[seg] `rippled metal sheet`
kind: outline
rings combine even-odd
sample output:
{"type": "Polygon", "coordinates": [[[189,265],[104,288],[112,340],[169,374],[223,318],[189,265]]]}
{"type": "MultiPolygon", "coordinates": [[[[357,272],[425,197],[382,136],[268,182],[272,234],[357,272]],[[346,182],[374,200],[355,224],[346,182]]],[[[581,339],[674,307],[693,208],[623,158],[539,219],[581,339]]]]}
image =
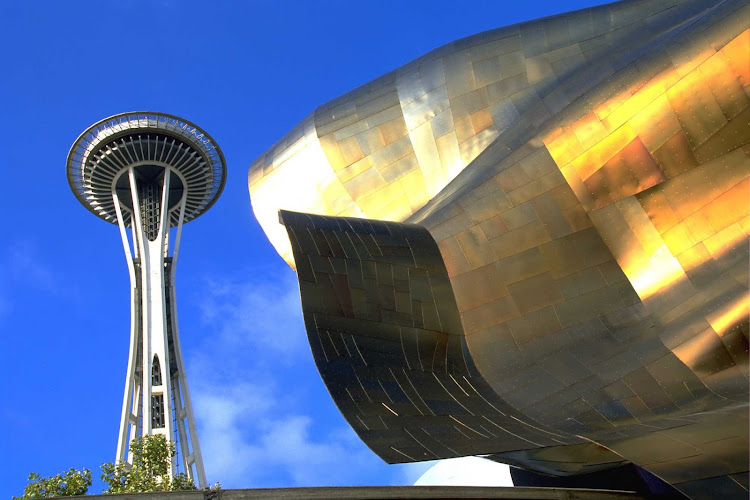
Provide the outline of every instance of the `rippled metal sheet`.
{"type": "Polygon", "coordinates": [[[297,264],[305,323],[315,361],[333,399],[350,424],[371,449],[389,463],[419,461],[505,451],[532,454],[539,448],[562,447],[593,458],[590,462],[569,467],[573,472],[595,470],[603,464],[616,467],[625,460],[579,437],[561,434],[526,417],[499,398],[475,368],[467,346],[450,283],[438,246],[424,227],[411,224],[314,215],[282,211],[280,217],[288,232],[297,264]]]}
{"type": "MultiPolygon", "coordinates": [[[[504,403],[545,428],[602,445],[618,457],[636,463],[697,498],[712,492],[747,497],[748,429],[748,235],[750,231],[750,28],[750,7],[742,1],[638,2],[618,3],[490,31],[449,44],[322,107],[305,122],[320,164],[276,162],[287,138],[250,167],[250,188],[254,209],[280,253],[291,263],[279,226],[262,222],[279,208],[414,223],[427,229],[438,245],[455,301],[467,350],[480,376],[504,403]],[[342,192],[315,180],[300,187],[309,201],[272,199],[273,169],[297,180],[318,171],[334,184],[339,172],[347,171],[342,192]],[[402,117],[406,131],[391,148],[368,131],[372,128],[357,110],[366,105],[369,112],[389,105],[391,121],[402,117]],[[344,146],[336,162],[322,137],[332,135],[338,145],[353,130],[363,157],[344,146]],[[381,172],[402,159],[405,175],[385,178],[381,172]],[[444,146],[454,153],[455,171],[442,163],[444,146]],[[403,184],[408,175],[422,176],[417,184],[403,184]],[[454,135],[459,148],[441,143],[454,135]]],[[[576,460],[597,462],[593,454],[561,449],[506,455],[508,461],[538,470],[541,457],[570,457],[568,462],[549,461],[543,465],[565,475],[576,460]]]]}

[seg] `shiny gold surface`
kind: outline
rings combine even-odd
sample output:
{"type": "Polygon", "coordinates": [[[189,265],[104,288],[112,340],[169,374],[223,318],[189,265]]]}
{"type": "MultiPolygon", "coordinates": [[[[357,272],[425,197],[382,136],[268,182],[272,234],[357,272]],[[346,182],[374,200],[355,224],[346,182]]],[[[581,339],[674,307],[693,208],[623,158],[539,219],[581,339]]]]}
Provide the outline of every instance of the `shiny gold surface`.
{"type": "MultiPolygon", "coordinates": [[[[480,377],[500,400],[543,428],[603,446],[616,457],[639,464],[697,499],[711,491],[746,499],[748,460],[748,236],[750,227],[750,8],[745,1],[621,2],[495,30],[449,44],[322,107],[251,166],[249,180],[254,210],[277,249],[291,263],[288,239],[274,218],[277,209],[415,223],[427,229],[437,243],[455,300],[463,340],[480,377]]],[[[546,446],[544,451],[479,448],[520,466],[568,473],[575,458],[601,466],[596,453],[546,446]]]]}

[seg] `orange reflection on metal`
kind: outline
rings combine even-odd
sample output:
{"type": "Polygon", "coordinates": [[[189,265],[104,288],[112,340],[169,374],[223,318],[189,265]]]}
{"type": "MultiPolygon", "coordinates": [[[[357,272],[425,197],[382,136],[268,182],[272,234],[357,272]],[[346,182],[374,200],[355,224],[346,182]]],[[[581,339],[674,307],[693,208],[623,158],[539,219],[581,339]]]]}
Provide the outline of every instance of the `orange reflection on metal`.
{"type": "Polygon", "coordinates": [[[644,300],[685,276],[684,271],[677,261],[664,243],[657,251],[650,255],[634,252],[631,258],[624,259],[622,263],[623,270],[641,299],[644,300]]]}
{"type": "Polygon", "coordinates": [[[750,312],[750,295],[747,292],[728,304],[721,310],[713,314],[707,316],[707,319],[716,333],[722,335],[733,327],[741,322],[747,323],[750,312]]]}
{"type": "MultiPolygon", "coordinates": [[[[616,106],[608,116],[602,118],[602,122],[608,130],[613,130],[628,121],[662,94],[679,79],[679,78],[673,70],[667,70],[660,73],[649,81],[639,90],[619,106],[616,106]]],[[[607,101],[598,108],[606,109],[611,108],[607,101]]],[[[616,96],[611,99],[616,102],[620,100],[621,96],[616,96]]]]}

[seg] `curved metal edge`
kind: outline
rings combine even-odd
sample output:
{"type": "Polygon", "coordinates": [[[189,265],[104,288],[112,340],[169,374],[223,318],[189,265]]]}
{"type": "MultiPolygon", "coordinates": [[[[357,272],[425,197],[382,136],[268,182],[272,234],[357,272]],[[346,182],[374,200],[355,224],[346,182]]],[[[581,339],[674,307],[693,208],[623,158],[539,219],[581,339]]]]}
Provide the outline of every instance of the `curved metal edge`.
{"type": "Polygon", "coordinates": [[[478,371],[469,352],[450,281],[437,244],[424,226],[359,218],[336,217],[281,211],[280,219],[287,229],[296,261],[305,325],[315,363],[334,402],[360,438],[387,463],[401,463],[586,443],[581,438],[557,432],[533,420],[501,399],[478,371]]]}

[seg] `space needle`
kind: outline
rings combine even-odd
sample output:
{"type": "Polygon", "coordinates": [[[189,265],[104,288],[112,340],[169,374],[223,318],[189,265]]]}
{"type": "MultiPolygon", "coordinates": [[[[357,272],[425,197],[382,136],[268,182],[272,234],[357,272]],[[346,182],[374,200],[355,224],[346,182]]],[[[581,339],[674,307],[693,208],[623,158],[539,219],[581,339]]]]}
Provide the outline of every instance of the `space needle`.
{"type": "Polygon", "coordinates": [[[226,164],[222,153],[215,141],[204,131],[191,122],[168,114],[153,112],[133,112],[119,114],[97,122],[82,133],[72,146],[67,159],[67,179],[76,197],[91,212],[108,222],[118,225],[127,262],[131,285],[131,326],[128,364],[118,439],[116,461],[133,462],[128,450],[130,441],[139,436],[162,434],[168,440],[178,441],[177,454],[172,460],[170,473],[174,474],[179,468],[202,489],[207,486],[179,339],[174,286],[175,270],[183,225],[206,212],[220,196],[226,179],[226,164]]]}

